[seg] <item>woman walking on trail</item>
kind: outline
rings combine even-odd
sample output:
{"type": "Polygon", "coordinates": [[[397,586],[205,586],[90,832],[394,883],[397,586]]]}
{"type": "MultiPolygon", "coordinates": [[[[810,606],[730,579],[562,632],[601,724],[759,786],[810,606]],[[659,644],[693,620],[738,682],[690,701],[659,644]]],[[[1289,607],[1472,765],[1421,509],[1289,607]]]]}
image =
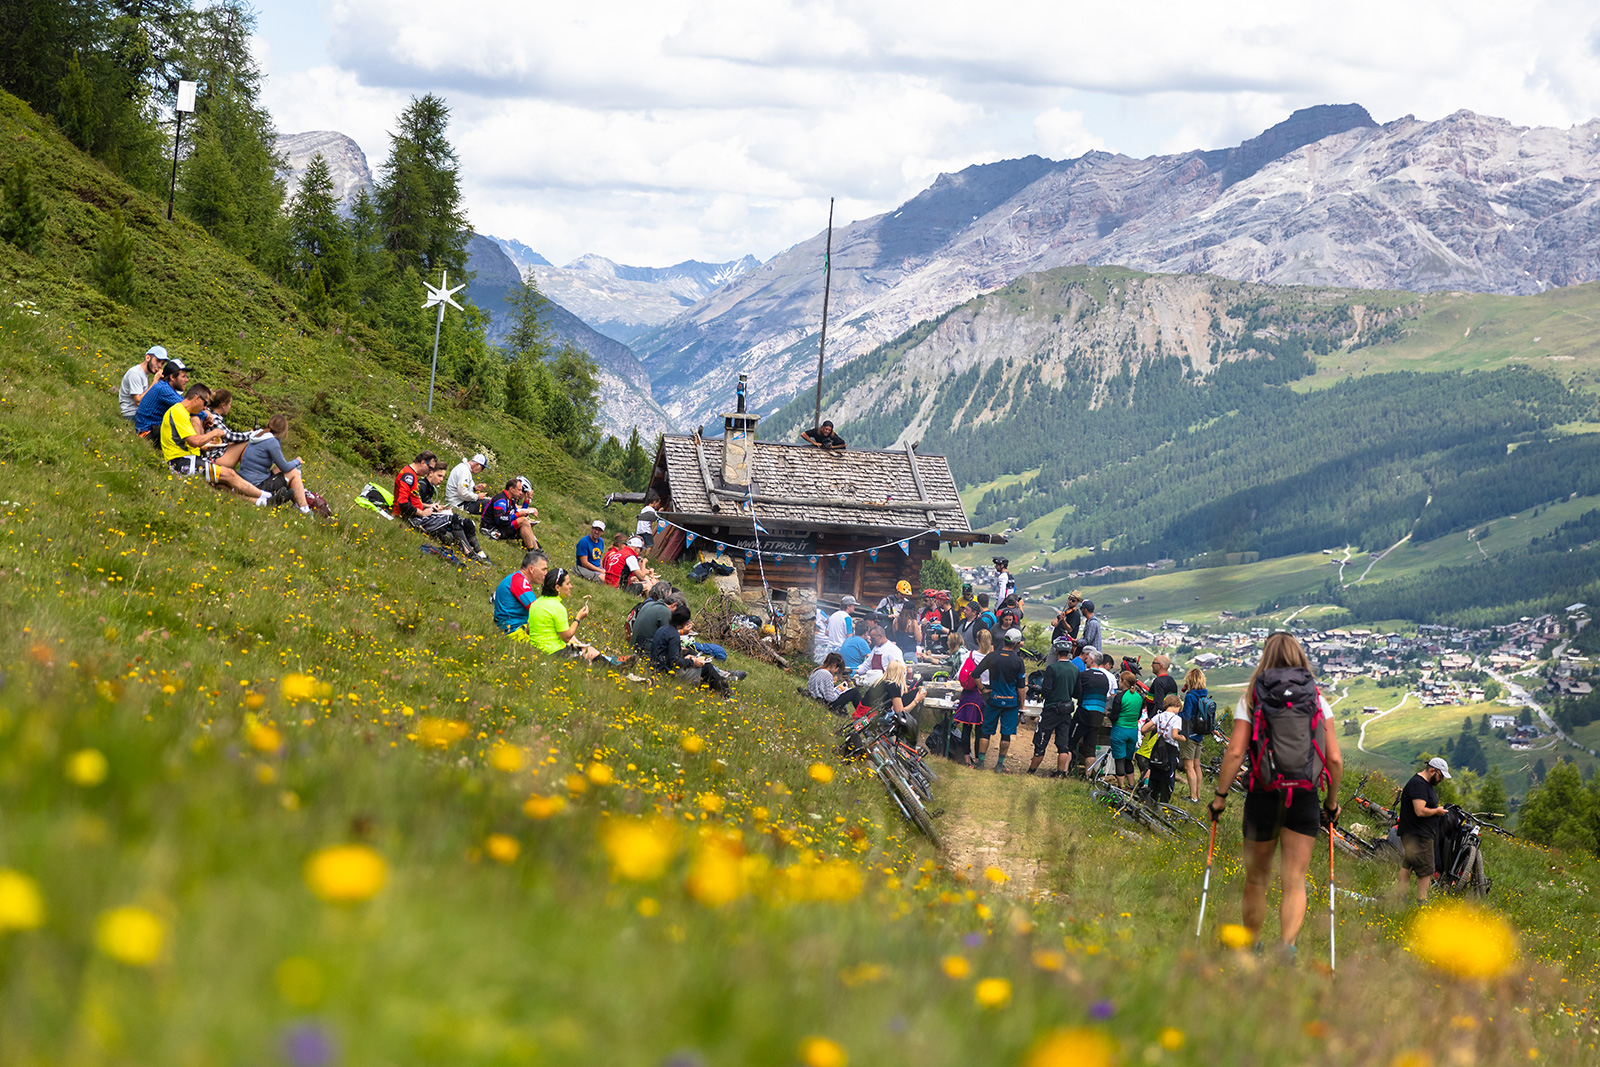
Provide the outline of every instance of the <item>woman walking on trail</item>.
{"type": "Polygon", "coordinates": [[[1317,785],[1326,785],[1325,811],[1330,821],[1337,821],[1342,759],[1328,704],[1317,689],[1305,651],[1295,638],[1281,630],[1266,638],[1261,659],[1234,710],[1231,733],[1209,809],[1214,820],[1225,812],[1231,787],[1247,754],[1251,763],[1249,787],[1244,803],[1243,829],[1246,882],[1243,899],[1243,925],[1252,932],[1259,948],[1274,854],[1281,849],[1281,952],[1291,957],[1306,910],[1306,877],[1319,828],[1317,785]]]}

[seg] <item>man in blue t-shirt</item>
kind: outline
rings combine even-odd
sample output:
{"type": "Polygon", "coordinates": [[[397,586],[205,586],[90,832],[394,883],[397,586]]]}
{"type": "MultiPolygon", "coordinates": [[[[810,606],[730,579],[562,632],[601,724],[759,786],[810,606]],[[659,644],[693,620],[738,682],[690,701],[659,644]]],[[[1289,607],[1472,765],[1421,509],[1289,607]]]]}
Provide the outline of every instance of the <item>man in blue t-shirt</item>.
{"type": "Polygon", "coordinates": [[[841,643],[837,650],[844,660],[845,666],[850,673],[856,671],[871,653],[871,647],[864,637],[858,634],[852,634],[841,643]]]}
{"type": "Polygon", "coordinates": [[[166,362],[160,379],[146,391],[136,410],[133,421],[136,432],[142,435],[152,432],[158,427],[167,411],[174,405],[182,402],[189,383],[189,368],[178,358],[170,358],[166,362]]]}
{"type": "Polygon", "coordinates": [[[605,534],[606,526],[602,520],[596,519],[591,525],[590,533],[578,542],[576,548],[576,565],[575,574],[583,579],[604,584],[605,577],[602,561],[606,549],[605,534]]]}
{"type": "Polygon", "coordinates": [[[493,594],[493,616],[496,626],[504,633],[509,633],[527,625],[529,608],[539,596],[548,567],[548,559],[542,551],[533,550],[526,553],[518,570],[513,572],[500,582],[493,594]]]}

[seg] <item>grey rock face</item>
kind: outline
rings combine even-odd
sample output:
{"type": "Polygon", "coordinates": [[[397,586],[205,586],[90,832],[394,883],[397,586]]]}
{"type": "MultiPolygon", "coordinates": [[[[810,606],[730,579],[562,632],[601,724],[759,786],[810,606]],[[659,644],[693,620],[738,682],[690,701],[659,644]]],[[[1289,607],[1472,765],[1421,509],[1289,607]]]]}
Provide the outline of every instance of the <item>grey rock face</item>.
{"type": "Polygon", "coordinates": [[[752,256],[722,263],[687,261],[665,268],[636,267],[619,264],[598,255],[584,255],[563,267],[537,266],[530,268],[542,291],[608,336],[629,344],[656,326],[666,323],[714,292],[759,265],[752,256]]]}
{"type": "Polygon", "coordinates": [[[321,153],[329,167],[335,197],[339,202],[342,211],[348,211],[362,188],[371,193],[374,181],[365,153],[352,138],[334,131],[312,131],[303,133],[279,135],[276,149],[286,158],[288,165],[284,175],[286,183],[286,199],[292,199],[307,166],[316,154],[321,153]]]}
{"type": "MultiPolygon", "coordinates": [[[[546,310],[545,320],[555,344],[570,343],[588,353],[595,360],[601,375],[601,422],[606,431],[625,439],[632,427],[638,426],[643,437],[674,427],[652,397],[651,386],[646,370],[630,348],[596,331],[559,303],[551,301],[546,310]]],[[[465,294],[491,317],[487,336],[491,343],[501,344],[510,333],[513,310],[507,302],[521,284],[523,275],[496,240],[475,233],[468,242],[468,270],[474,274],[465,294]]]]}
{"type": "MultiPolygon", "coordinates": [[[[969,299],[1032,272],[1068,265],[1118,265],[1162,273],[1209,273],[1246,281],[1428,291],[1459,290],[1528,293],[1600,278],[1600,119],[1566,130],[1524,127],[1463,111],[1430,123],[1407,117],[1379,127],[1355,104],[1307,109],[1234,149],[1135,159],[1100,151],[1060,163],[1035,157],[975,167],[942,178],[895,212],[835,228],[828,351],[830,369],[969,299]]],[[[820,233],[738,279],[636,342],[665,408],[687,425],[713,414],[729,374],[750,373],[752,399],[761,411],[808,387],[815,377],[822,297],[824,236],[820,233]]]]}

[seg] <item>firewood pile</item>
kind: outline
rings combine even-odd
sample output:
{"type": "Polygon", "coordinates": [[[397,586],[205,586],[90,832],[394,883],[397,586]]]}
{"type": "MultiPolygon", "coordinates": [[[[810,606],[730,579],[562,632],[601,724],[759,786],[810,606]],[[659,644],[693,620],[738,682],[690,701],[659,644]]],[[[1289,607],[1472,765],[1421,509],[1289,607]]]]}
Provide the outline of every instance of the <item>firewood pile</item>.
{"type": "Polygon", "coordinates": [[[777,647],[779,638],[770,634],[764,634],[759,624],[751,625],[750,620],[756,616],[745,603],[736,597],[724,592],[715,596],[696,614],[695,629],[700,637],[721,644],[730,651],[736,651],[786,668],[789,664],[777,647]]]}

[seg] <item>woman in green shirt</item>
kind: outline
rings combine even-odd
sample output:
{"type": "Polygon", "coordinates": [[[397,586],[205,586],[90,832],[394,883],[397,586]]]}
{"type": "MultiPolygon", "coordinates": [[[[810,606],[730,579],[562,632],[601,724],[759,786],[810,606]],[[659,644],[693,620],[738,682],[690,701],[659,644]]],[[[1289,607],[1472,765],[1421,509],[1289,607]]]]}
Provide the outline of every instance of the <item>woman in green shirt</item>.
{"type": "Polygon", "coordinates": [[[1133,758],[1139,742],[1139,722],[1145,700],[1132,673],[1124,670],[1119,679],[1121,690],[1108,705],[1107,712],[1111,722],[1110,741],[1112,755],[1115,761],[1115,773],[1121,786],[1131,791],[1136,787],[1138,774],[1133,758]]]}
{"type": "Polygon", "coordinates": [[[617,667],[632,661],[632,656],[618,658],[607,656],[595,647],[574,639],[579,623],[589,615],[588,597],[584,597],[585,603],[570,620],[563,599],[572,593],[571,574],[563,567],[546,573],[539,597],[528,610],[527,639],[535,648],[547,653],[565,653],[580,657],[588,664],[600,658],[617,667]]]}

